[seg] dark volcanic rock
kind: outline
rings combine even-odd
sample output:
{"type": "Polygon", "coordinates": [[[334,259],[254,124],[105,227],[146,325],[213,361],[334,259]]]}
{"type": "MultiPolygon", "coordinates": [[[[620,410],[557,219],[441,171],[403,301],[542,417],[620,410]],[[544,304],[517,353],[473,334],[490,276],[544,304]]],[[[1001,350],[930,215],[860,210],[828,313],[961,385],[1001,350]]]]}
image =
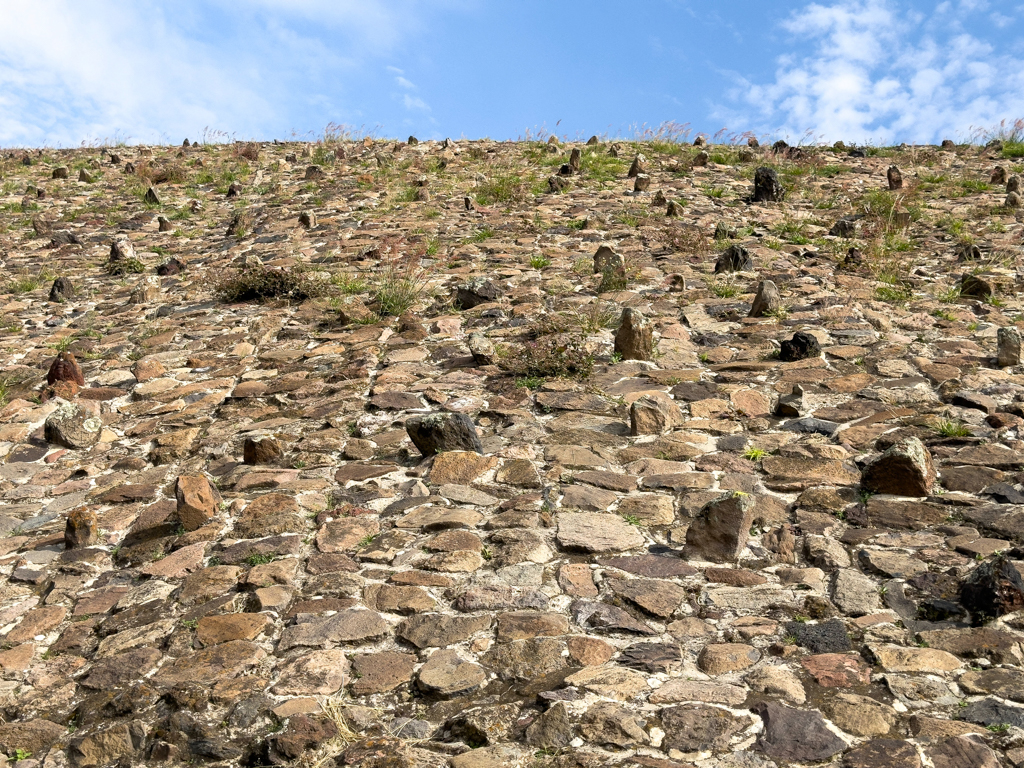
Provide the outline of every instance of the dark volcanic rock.
{"type": "Polygon", "coordinates": [[[785,190],[780,182],[776,171],[767,167],[759,167],[755,172],[752,202],[781,202],[785,196],[785,190]]]}
{"type": "Polygon", "coordinates": [[[439,452],[461,450],[483,453],[483,447],[472,420],[468,415],[460,413],[449,413],[439,412],[421,416],[414,417],[406,421],[406,430],[411,440],[424,456],[432,456],[439,452]]]}
{"type": "Polygon", "coordinates": [[[821,356],[821,347],[816,337],[806,332],[798,332],[789,340],[784,340],[781,344],[779,359],[784,362],[796,361],[821,356]]]}
{"type": "Polygon", "coordinates": [[[960,599],[964,607],[971,613],[974,625],[979,625],[987,621],[1024,608],[1024,579],[1018,567],[1004,555],[980,564],[964,580],[961,588],[960,599]]]}

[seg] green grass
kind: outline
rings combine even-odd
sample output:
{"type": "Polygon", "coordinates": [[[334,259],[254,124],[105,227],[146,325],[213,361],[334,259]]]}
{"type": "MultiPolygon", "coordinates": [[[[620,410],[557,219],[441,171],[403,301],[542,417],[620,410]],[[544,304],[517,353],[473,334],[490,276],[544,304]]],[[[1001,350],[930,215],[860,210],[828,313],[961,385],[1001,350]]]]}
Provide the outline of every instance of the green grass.
{"type": "Polygon", "coordinates": [[[732,298],[736,296],[740,293],[740,289],[732,283],[727,281],[720,281],[716,279],[706,281],[707,288],[716,296],[720,298],[732,298]]]}
{"type": "Polygon", "coordinates": [[[901,285],[884,285],[877,288],[874,293],[876,299],[884,302],[901,304],[909,301],[912,296],[912,292],[908,287],[901,285]]]}
{"type": "Polygon", "coordinates": [[[533,269],[542,269],[551,265],[551,260],[542,254],[536,254],[530,257],[529,264],[533,269]]]}
{"type": "Polygon", "coordinates": [[[944,437],[968,437],[972,435],[971,431],[964,423],[953,420],[941,420],[934,428],[938,433],[944,437]]]}
{"type": "Polygon", "coordinates": [[[534,376],[530,376],[526,377],[521,377],[516,379],[516,387],[525,388],[531,390],[535,390],[542,386],[545,381],[545,378],[534,376]]]}
{"type": "Polygon", "coordinates": [[[963,192],[968,194],[989,191],[992,186],[988,183],[980,180],[970,179],[962,179],[957,183],[963,192]]]}
{"type": "Polygon", "coordinates": [[[524,201],[528,196],[533,179],[525,179],[520,173],[513,171],[493,175],[485,181],[479,183],[476,188],[476,201],[482,205],[489,205],[497,203],[512,203],[524,201]]]}
{"type": "Polygon", "coordinates": [[[21,277],[10,281],[8,284],[8,290],[10,293],[21,294],[33,291],[41,287],[42,281],[37,277],[21,277]]]}
{"type": "Polygon", "coordinates": [[[344,294],[351,295],[365,292],[369,286],[368,282],[360,277],[344,273],[336,273],[331,278],[331,284],[338,288],[344,294]]]}
{"type": "Polygon", "coordinates": [[[702,190],[710,197],[716,199],[721,199],[726,191],[724,187],[719,187],[711,185],[702,185],[702,190]]]}
{"type": "Polygon", "coordinates": [[[944,303],[957,303],[960,298],[960,287],[954,286],[937,295],[937,298],[944,303]]]}
{"type": "Polygon", "coordinates": [[[595,148],[583,152],[580,165],[580,174],[585,179],[595,181],[602,184],[614,181],[623,177],[628,169],[625,162],[619,158],[613,157],[606,152],[595,148]]]}
{"type": "Polygon", "coordinates": [[[495,236],[496,235],[496,231],[486,226],[477,232],[468,239],[469,242],[478,243],[483,242],[495,236]]]}
{"type": "Polygon", "coordinates": [[[744,458],[753,461],[758,461],[768,455],[768,451],[754,447],[748,447],[742,454],[744,458]]]}
{"type": "Polygon", "coordinates": [[[1007,158],[1017,158],[1024,157],[1024,141],[1018,141],[1010,140],[1003,143],[1002,157],[1007,158]]]}

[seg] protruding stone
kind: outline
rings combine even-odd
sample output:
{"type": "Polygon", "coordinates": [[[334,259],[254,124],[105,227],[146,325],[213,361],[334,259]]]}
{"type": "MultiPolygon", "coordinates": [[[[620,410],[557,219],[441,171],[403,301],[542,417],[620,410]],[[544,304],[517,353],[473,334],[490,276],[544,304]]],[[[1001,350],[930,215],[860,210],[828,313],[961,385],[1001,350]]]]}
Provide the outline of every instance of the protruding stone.
{"type": "Polygon", "coordinates": [[[647,169],[648,169],[646,156],[642,154],[637,154],[630,167],[627,174],[628,178],[635,178],[640,174],[647,173],[647,169]]]}
{"type": "Polygon", "coordinates": [[[1001,166],[995,166],[992,170],[990,176],[990,184],[998,184],[1005,185],[1007,180],[1007,175],[1005,167],[1001,166]]]}
{"type": "Polygon", "coordinates": [[[98,541],[98,523],[95,511],[87,507],[80,507],[71,511],[68,516],[65,527],[64,540],[66,549],[74,549],[90,547],[98,541]]]}
{"type": "Polygon", "coordinates": [[[75,450],[86,450],[96,444],[99,440],[102,428],[102,420],[90,412],[74,404],[65,402],[58,406],[47,418],[44,423],[44,435],[48,442],[75,450]]]}
{"type": "Polygon", "coordinates": [[[651,360],[653,355],[653,327],[650,321],[642,315],[639,311],[632,308],[625,308],[622,313],[619,326],[615,334],[614,345],[614,351],[625,360],[651,360]]]}
{"type": "Polygon", "coordinates": [[[57,382],[71,382],[83,387],[85,383],[83,374],[80,367],[77,362],[73,353],[61,351],[51,365],[46,378],[47,384],[53,385],[57,382]]]}
{"type": "Polygon", "coordinates": [[[679,407],[670,396],[662,392],[651,392],[635,400],[630,407],[631,434],[635,436],[650,434],[661,434],[683,424],[685,420],[679,407]]]}
{"type": "Polygon", "coordinates": [[[581,150],[577,147],[575,147],[571,150],[568,164],[569,168],[572,173],[579,173],[581,164],[582,155],[581,150]]]}
{"type": "Polygon", "coordinates": [[[280,444],[275,438],[268,436],[262,437],[246,437],[243,444],[243,462],[248,465],[274,464],[281,459],[283,452],[280,444]]]}
{"type": "Polygon", "coordinates": [[[749,315],[751,317],[762,317],[780,309],[782,305],[781,296],[775,283],[770,280],[760,281],[749,315]]]}
{"type": "Polygon", "coordinates": [[[158,276],[171,276],[179,274],[185,271],[186,267],[186,263],[176,257],[172,257],[157,266],[156,271],[158,276]]]}
{"type": "Polygon", "coordinates": [[[472,420],[468,415],[461,413],[438,412],[408,419],[405,424],[408,435],[419,451],[425,456],[431,456],[442,451],[463,450],[483,453],[483,447],[472,420]]]}
{"type": "Polygon", "coordinates": [[[699,515],[691,524],[686,533],[686,546],[688,558],[706,560],[714,562],[735,562],[746,545],[753,520],[755,501],[754,497],[747,494],[737,494],[729,497],[713,501],[704,506],[699,515]]]}
{"type": "Polygon", "coordinates": [[[967,575],[962,584],[960,598],[962,605],[970,612],[974,624],[979,625],[987,621],[1024,608],[1024,576],[1014,562],[1003,556],[998,556],[978,566],[967,575]]]}
{"type": "Polygon", "coordinates": [[[893,165],[888,168],[887,174],[887,178],[889,190],[898,190],[903,188],[903,180],[901,172],[897,166],[893,165]]]}
{"type": "Polygon", "coordinates": [[[298,219],[300,225],[308,229],[316,228],[317,224],[317,218],[315,212],[311,210],[307,210],[300,213],[298,219]]]}
{"type": "Polygon", "coordinates": [[[476,364],[481,365],[490,365],[494,363],[495,355],[495,346],[488,338],[480,332],[470,334],[468,341],[468,346],[476,364]]]}
{"type": "Polygon", "coordinates": [[[173,222],[165,216],[161,215],[157,217],[157,219],[159,232],[171,232],[175,229],[173,222]]]}
{"type": "Polygon", "coordinates": [[[153,187],[149,187],[146,192],[143,199],[146,204],[151,205],[160,205],[160,200],[158,195],[156,191],[153,187]]]}
{"type": "Polygon", "coordinates": [[[53,169],[52,174],[53,179],[69,179],[69,170],[67,166],[60,166],[53,169]]]}
{"type": "Polygon", "coordinates": [[[1011,326],[1000,328],[997,333],[998,348],[997,359],[999,367],[1009,367],[1021,365],[1021,349],[1022,343],[1020,331],[1016,328],[1011,326]]]}
{"type": "Polygon", "coordinates": [[[649,174],[639,174],[635,177],[634,186],[634,192],[647,192],[650,186],[651,180],[649,174]]]}
{"type": "Polygon", "coordinates": [[[775,415],[785,418],[799,418],[803,415],[804,399],[804,391],[802,385],[794,384],[790,395],[780,395],[780,396],[775,408],[775,415]]]}
{"type": "Polygon", "coordinates": [[[752,202],[781,202],[785,196],[785,191],[778,178],[776,171],[767,167],[760,167],[755,171],[754,188],[752,202]]]}
{"type": "Polygon", "coordinates": [[[1022,182],[1021,177],[1017,174],[1011,174],[1006,180],[1006,192],[1009,193],[1013,192],[1016,193],[1021,193],[1022,182]]]}
{"type": "Polygon", "coordinates": [[[990,298],[993,294],[993,290],[991,284],[987,281],[977,276],[970,273],[964,273],[959,283],[960,295],[964,297],[976,298],[984,301],[990,298]]]}
{"type": "Polygon", "coordinates": [[[782,341],[778,360],[785,362],[797,361],[820,356],[821,352],[820,344],[814,335],[802,331],[795,333],[792,339],[782,341]]]}
{"type": "Polygon", "coordinates": [[[936,479],[936,472],[929,452],[919,438],[910,437],[895,444],[864,468],[861,479],[861,487],[870,492],[906,496],[920,497],[929,495],[936,479]]]}
{"type": "Polygon", "coordinates": [[[721,254],[716,261],[715,268],[715,273],[718,274],[730,272],[741,272],[752,271],[754,268],[753,260],[748,250],[744,246],[733,244],[721,254]]]}
{"type": "Polygon", "coordinates": [[[175,489],[177,504],[175,515],[177,520],[189,531],[197,530],[211,520],[216,514],[220,500],[219,494],[214,490],[207,479],[201,476],[184,476],[178,476],[175,489]]]}
{"type": "Polygon", "coordinates": [[[455,304],[457,308],[464,310],[471,309],[481,304],[490,303],[500,300],[502,293],[498,285],[486,278],[475,278],[457,286],[455,296],[455,304]]]}

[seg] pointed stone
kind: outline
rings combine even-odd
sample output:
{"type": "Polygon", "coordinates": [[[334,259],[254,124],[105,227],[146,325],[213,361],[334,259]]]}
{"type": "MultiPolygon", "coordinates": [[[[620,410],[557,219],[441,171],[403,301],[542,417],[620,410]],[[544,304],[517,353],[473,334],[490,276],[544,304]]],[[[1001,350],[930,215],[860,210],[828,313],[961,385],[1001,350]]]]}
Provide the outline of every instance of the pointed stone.
{"type": "Polygon", "coordinates": [[[653,327],[650,321],[637,310],[630,308],[625,308],[622,313],[619,326],[615,334],[614,351],[621,356],[623,360],[651,360],[653,355],[653,327]]]}
{"type": "Polygon", "coordinates": [[[760,281],[749,315],[751,317],[761,317],[772,312],[776,311],[781,307],[782,303],[780,294],[774,282],[769,280],[760,281]]]}
{"type": "Polygon", "coordinates": [[[999,367],[1010,367],[1020,365],[1021,361],[1021,335],[1018,329],[1014,327],[1003,327],[998,330],[997,334],[998,348],[997,358],[999,367]]]}

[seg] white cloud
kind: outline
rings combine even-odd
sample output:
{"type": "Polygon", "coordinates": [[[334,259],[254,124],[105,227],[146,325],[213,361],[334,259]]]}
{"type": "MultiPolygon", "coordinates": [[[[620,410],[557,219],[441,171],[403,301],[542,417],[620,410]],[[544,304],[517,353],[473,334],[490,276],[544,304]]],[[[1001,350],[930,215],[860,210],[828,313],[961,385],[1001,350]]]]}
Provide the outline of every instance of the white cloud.
{"type": "Polygon", "coordinates": [[[403,97],[403,104],[407,110],[426,111],[430,111],[430,107],[423,99],[406,94],[403,97]]]}
{"type": "MultiPolygon", "coordinates": [[[[774,81],[763,85],[742,79],[733,93],[734,100],[747,105],[741,110],[723,108],[716,116],[756,122],[760,131],[799,137],[810,132],[824,140],[929,142],[949,137],[966,136],[973,128],[993,126],[1001,120],[1024,116],[1024,66],[1015,58],[997,51],[992,45],[948,25],[930,24],[931,19],[908,12],[889,0],[862,0],[858,2],[827,5],[812,3],[794,14],[781,25],[803,44],[799,53],[779,57],[774,81]]],[[[984,7],[984,0],[961,0],[960,6],[984,7]]],[[[936,11],[949,10],[945,2],[936,11]]]]}
{"type": "Polygon", "coordinates": [[[394,79],[398,85],[404,88],[410,89],[414,89],[417,87],[415,85],[404,77],[399,76],[394,79]]]}
{"type": "MultiPolygon", "coordinates": [[[[356,110],[344,106],[346,76],[358,77],[360,69],[392,51],[425,23],[426,14],[439,4],[450,4],[453,0],[419,3],[409,0],[261,0],[239,3],[230,0],[138,0],[128,4],[112,0],[34,0],[23,3],[5,3],[0,28],[0,145],[76,145],[80,142],[118,137],[136,141],[178,141],[198,138],[204,127],[229,130],[243,138],[287,131],[285,122],[312,105],[326,120],[356,117],[356,110]]],[[[413,87],[398,68],[390,68],[407,87],[413,87]]]]}

